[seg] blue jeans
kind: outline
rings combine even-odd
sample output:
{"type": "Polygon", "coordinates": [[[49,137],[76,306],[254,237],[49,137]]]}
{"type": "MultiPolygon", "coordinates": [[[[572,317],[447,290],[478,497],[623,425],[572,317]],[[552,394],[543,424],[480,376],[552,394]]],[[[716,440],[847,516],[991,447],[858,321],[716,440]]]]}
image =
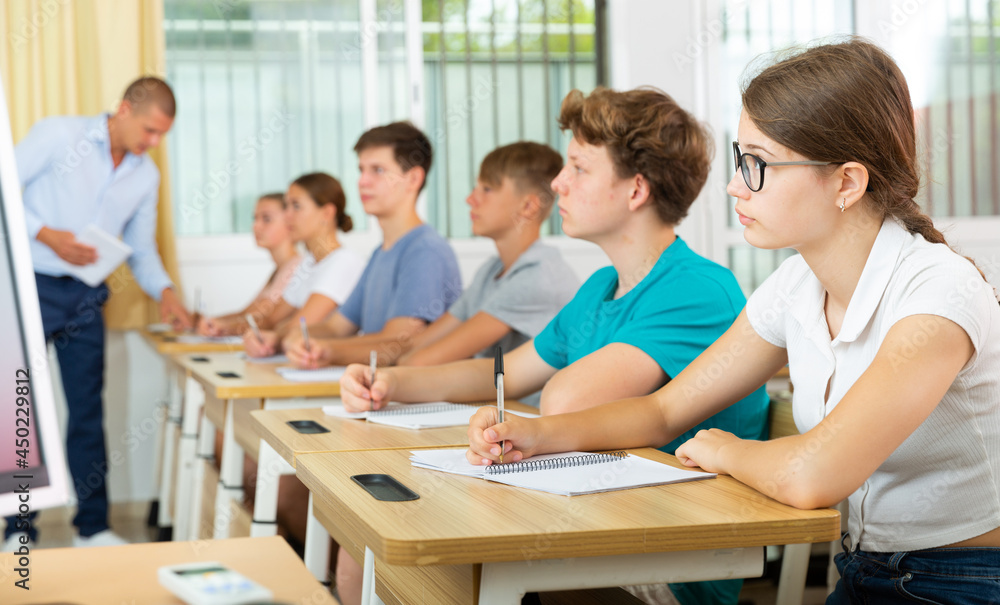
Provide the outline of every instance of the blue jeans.
{"type": "MultiPolygon", "coordinates": [[[[103,400],[105,331],[102,310],[110,292],[105,284],[93,288],[71,277],[54,277],[35,273],[45,339],[55,344],[68,410],[66,456],[78,499],[77,513],[73,521],[81,536],[89,536],[109,528],[106,477],[108,468],[103,421],[103,400]]],[[[5,532],[8,537],[15,529],[13,518],[8,518],[5,532]]],[[[33,524],[30,532],[32,539],[38,539],[33,524]]]]}
{"type": "Polygon", "coordinates": [[[841,577],[834,591],[826,601],[827,605],[856,604],[881,604],[913,603],[966,605],[1000,603],[1000,547],[980,548],[942,548],[908,552],[876,553],[857,550],[836,555],[835,562],[841,577]]]}

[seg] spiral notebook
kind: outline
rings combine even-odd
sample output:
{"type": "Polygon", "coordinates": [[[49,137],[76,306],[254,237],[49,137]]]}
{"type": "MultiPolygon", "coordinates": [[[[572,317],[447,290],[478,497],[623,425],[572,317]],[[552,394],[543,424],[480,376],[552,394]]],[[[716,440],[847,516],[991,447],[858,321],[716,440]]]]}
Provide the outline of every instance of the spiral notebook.
{"type": "MultiPolygon", "coordinates": [[[[403,428],[416,429],[436,428],[467,425],[472,415],[478,410],[478,406],[439,402],[412,404],[405,404],[390,402],[386,407],[380,410],[355,413],[347,412],[342,404],[325,406],[322,408],[325,414],[343,418],[365,419],[370,422],[403,428]]],[[[519,413],[525,417],[538,417],[534,414],[519,413]]]]}
{"type": "Polygon", "coordinates": [[[570,496],[596,493],[713,478],[716,474],[681,469],[623,452],[601,453],[572,452],[534,456],[518,462],[485,466],[473,465],[466,460],[465,449],[411,450],[411,464],[416,467],[480,478],[513,486],[556,494],[570,496]]]}

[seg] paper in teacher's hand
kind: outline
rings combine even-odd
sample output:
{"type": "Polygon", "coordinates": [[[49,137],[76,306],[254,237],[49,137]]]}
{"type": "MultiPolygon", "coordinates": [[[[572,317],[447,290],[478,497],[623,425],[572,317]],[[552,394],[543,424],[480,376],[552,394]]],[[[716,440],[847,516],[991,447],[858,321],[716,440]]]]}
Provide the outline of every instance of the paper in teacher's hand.
{"type": "Polygon", "coordinates": [[[97,260],[93,263],[86,265],[74,265],[66,262],[68,273],[91,287],[99,286],[120,265],[132,254],[132,248],[117,238],[112,236],[98,227],[89,224],[82,232],[76,235],[76,240],[81,243],[95,248],[97,253],[97,260]]]}

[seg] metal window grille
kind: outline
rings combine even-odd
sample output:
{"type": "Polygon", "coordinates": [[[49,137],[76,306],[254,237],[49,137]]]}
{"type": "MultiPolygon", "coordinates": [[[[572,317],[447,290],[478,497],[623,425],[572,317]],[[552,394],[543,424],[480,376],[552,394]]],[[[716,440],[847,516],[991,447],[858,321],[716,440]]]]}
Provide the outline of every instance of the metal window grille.
{"type": "MultiPolygon", "coordinates": [[[[436,156],[427,186],[428,220],[448,237],[467,237],[472,234],[464,201],[475,182],[479,161],[493,147],[522,139],[546,142],[561,150],[566,141],[554,122],[562,97],[572,88],[590,89],[603,80],[603,0],[421,0],[422,19],[408,19],[408,0],[164,0],[168,77],[178,94],[182,116],[172,134],[171,158],[178,233],[182,235],[221,234],[249,231],[253,203],[262,192],[284,190],[292,177],[319,169],[339,177],[348,196],[348,210],[360,228],[366,224],[354,184],[357,174],[353,143],[368,125],[410,118],[431,136],[436,156]],[[409,35],[423,38],[423,57],[411,57],[409,35]],[[370,107],[365,99],[368,90],[379,91],[370,107]]],[[[549,223],[547,232],[558,232],[558,216],[549,223]]]]}

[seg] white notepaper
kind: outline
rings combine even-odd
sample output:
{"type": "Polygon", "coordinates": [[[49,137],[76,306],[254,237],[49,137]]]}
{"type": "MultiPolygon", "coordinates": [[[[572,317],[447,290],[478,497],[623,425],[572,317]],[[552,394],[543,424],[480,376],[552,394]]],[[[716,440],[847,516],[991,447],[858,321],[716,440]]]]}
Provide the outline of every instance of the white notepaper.
{"type": "Polygon", "coordinates": [[[333,366],[316,369],[302,369],[289,366],[280,366],[275,369],[277,373],[287,380],[294,382],[338,382],[346,370],[346,366],[333,366]]]}
{"type": "Polygon", "coordinates": [[[132,254],[132,248],[117,238],[112,236],[95,225],[88,225],[82,232],[76,235],[76,241],[94,247],[97,252],[97,260],[93,263],[86,265],[75,265],[66,263],[68,273],[91,287],[95,287],[99,285],[120,265],[132,254]]]}
{"type": "Polygon", "coordinates": [[[183,344],[214,344],[237,345],[242,344],[242,337],[238,336],[206,336],[194,334],[182,334],[176,336],[176,342],[183,344]]]}
{"type": "MultiPolygon", "coordinates": [[[[627,454],[622,458],[600,463],[574,465],[567,459],[579,456],[588,457],[593,455],[582,452],[573,452],[535,456],[521,461],[560,461],[540,470],[520,471],[496,474],[489,474],[486,466],[474,465],[466,461],[464,449],[448,449],[444,450],[411,450],[411,464],[416,467],[481,478],[494,482],[566,496],[580,495],[713,478],[716,474],[680,469],[644,458],[627,454]]],[[[522,463],[510,463],[512,467],[522,463]]]]}
{"type": "Polygon", "coordinates": [[[288,357],[284,354],[280,354],[264,357],[255,357],[248,355],[245,353],[240,353],[239,357],[249,363],[263,364],[284,363],[288,363],[289,361],[288,357]]]}
{"type": "MultiPolygon", "coordinates": [[[[406,404],[391,401],[386,407],[374,412],[351,413],[346,411],[342,404],[329,405],[322,408],[325,414],[342,418],[365,419],[369,422],[402,428],[415,429],[437,428],[468,425],[473,414],[478,410],[479,406],[457,404],[445,402],[437,402],[406,404]]],[[[537,414],[510,411],[506,413],[537,419],[537,414]]]]}

